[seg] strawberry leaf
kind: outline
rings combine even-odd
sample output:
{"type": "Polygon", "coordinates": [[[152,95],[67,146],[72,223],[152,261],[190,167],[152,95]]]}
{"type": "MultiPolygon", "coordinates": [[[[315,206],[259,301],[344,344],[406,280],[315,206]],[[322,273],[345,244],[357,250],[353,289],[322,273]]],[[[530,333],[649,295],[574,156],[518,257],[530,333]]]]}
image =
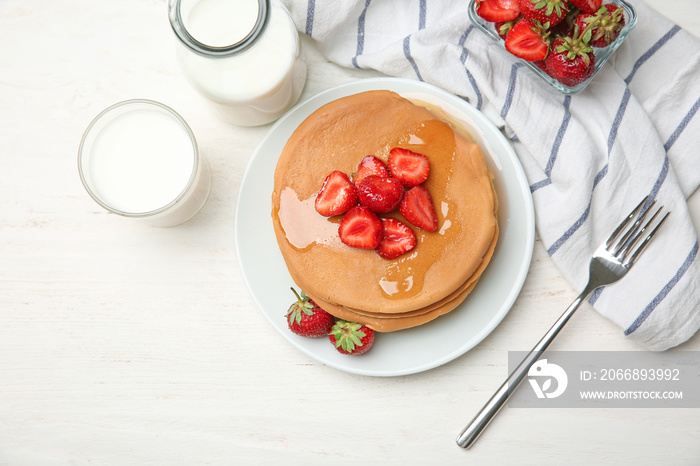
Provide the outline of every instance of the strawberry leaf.
{"type": "Polygon", "coordinates": [[[592,34],[592,29],[587,27],[581,39],[584,44],[588,44],[591,40],[592,34]]]}
{"type": "Polygon", "coordinates": [[[356,347],[364,346],[360,339],[367,335],[359,329],[363,326],[361,324],[344,321],[338,321],[333,327],[331,331],[336,341],[334,346],[337,348],[341,348],[346,351],[352,353],[356,347]]]}
{"type": "Polygon", "coordinates": [[[582,59],[586,65],[586,66],[590,66],[590,58],[588,54],[589,53],[583,53],[581,56],[582,59]]]}
{"type": "Polygon", "coordinates": [[[293,287],[291,289],[298,300],[291,305],[287,313],[288,319],[291,324],[295,323],[300,324],[302,320],[302,315],[305,314],[311,317],[314,313],[314,305],[303,290],[300,295],[293,287]]]}

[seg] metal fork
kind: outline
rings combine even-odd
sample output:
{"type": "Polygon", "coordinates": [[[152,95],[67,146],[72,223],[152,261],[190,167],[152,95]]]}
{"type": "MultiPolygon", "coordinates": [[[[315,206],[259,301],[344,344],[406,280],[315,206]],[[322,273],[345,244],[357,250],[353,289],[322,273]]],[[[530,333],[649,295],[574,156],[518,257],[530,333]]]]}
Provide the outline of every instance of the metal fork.
{"type": "Polygon", "coordinates": [[[584,289],[506,380],[457,438],[457,444],[461,447],[470,448],[526,376],[532,365],[538,360],[584,300],[598,288],[616,282],[627,273],[669,215],[668,211],[648,234],[644,236],[663,208],[659,207],[647,222],[642,226],[646,217],[656,202],[654,200],[646,209],[642,209],[648,200],[648,195],[621,223],[604,243],[600,245],[593,255],[590,263],[589,280],[584,289]]]}

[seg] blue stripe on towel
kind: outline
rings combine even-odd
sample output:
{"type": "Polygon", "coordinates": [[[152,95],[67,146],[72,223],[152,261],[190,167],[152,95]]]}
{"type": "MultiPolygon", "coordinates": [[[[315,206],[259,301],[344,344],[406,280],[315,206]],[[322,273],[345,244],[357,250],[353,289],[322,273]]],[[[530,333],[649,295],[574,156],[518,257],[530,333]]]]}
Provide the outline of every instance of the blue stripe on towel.
{"type": "Polygon", "coordinates": [[[530,188],[531,193],[533,193],[538,190],[552,184],[552,182],[550,178],[546,178],[542,180],[531,185],[530,188]]]}
{"type": "Polygon", "coordinates": [[[563,104],[564,110],[564,117],[556,136],[550,157],[545,169],[545,173],[549,179],[550,178],[554,163],[556,160],[561,143],[568,127],[569,122],[571,118],[570,108],[571,96],[567,95],[564,100],[563,104]]]}
{"type": "Polygon", "coordinates": [[[663,148],[667,151],[671,148],[681,134],[685,129],[700,107],[700,97],[691,108],[692,109],[688,112],[679,125],[674,131],[665,144],[663,148]]]}
{"type": "MultiPolygon", "coordinates": [[[[424,81],[416,63],[411,53],[410,49],[410,45],[411,35],[409,35],[404,38],[403,43],[403,51],[404,55],[413,69],[417,77],[420,81],[424,81]]],[[[427,0],[420,0],[419,5],[419,14],[418,29],[420,30],[425,29],[426,24],[427,6],[427,0]]]]}
{"type": "Polygon", "coordinates": [[[366,16],[367,10],[372,0],[366,0],[365,5],[358,19],[358,27],[357,44],[356,55],[352,59],[352,66],[358,69],[361,67],[358,65],[357,58],[363,53],[364,47],[365,26],[366,16]]]}
{"type": "Polygon", "coordinates": [[[569,124],[571,117],[570,108],[571,96],[567,95],[564,100],[563,104],[564,110],[564,116],[554,141],[551,153],[545,168],[545,172],[546,178],[530,186],[531,192],[534,192],[541,188],[551,184],[551,174],[563,139],[569,124]]]}
{"type": "Polygon", "coordinates": [[[481,92],[478,87],[477,83],[472,74],[466,66],[466,61],[469,55],[469,50],[465,46],[466,41],[469,36],[475,27],[471,24],[465,31],[460,38],[458,44],[462,49],[460,60],[464,67],[468,79],[476,95],[477,99],[475,107],[479,110],[481,110],[483,103],[483,98],[481,92]]]}
{"type": "Polygon", "coordinates": [[[410,43],[411,35],[404,37],[403,46],[403,51],[404,55],[412,67],[417,77],[420,81],[424,81],[421,75],[417,65],[415,61],[411,55],[410,48],[410,43]]]}
{"type": "Polygon", "coordinates": [[[626,87],[622,99],[615,117],[613,123],[608,139],[608,158],[610,157],[610,153],[614,144],[616,140],[618,131],[625,112],[630,99],[631,93],[629,87],[626,87]]]}
{"type": "Polygon", "coordinates": [[[513,64],[511,68],[511,72],[506,97],[500,116],[505,119],[510,109],[515,91],[517,78],[517,72],[520,67],[524,66],[522,63],[518,62],[513,64]]]}
{"type": "Polygon", "coordinates": [[[674,25],[668,32],[643,54],[640,57],[635,63],[631,72],[625,80],[626,83],[629,84],[633,78],[640,66],[643,64],[652,56],[674,36],[680,30],[680,26],[674,25]]]}
{"type": "Polygon", "coordinates": [[[698,243],[697,240],[681,266],[672,278],[662,289],[647,306],[632,324],[624,331],[624,335],[629,335],[638,329],[655,309],[658,305],[669,293],[673,288],[681,279],[697,256],[698,250],[698,243]]]}
{"type": "Polygon", "coordinates": [[[601,287],[602,288],[597,288],[591,295],[591,296],[588,301],[592,306],[593,306],[605,288],[601,287]]]}
{"type": "Polygon", "coordinates": [[[663,165],[660,173],[650,193],[646,205],[643,207],[646,209],[650,207],[653,200],[655,200],[660,190],[662,185],[666,179],[669,169],[670,163],[668,157],[665,157],[663,165]]]}
{"type": "Polygon", "coordinates": [[[315,8],[315,0],[308,0],[307,9],[307,17],[305,29],[305,34],[311,37],[312,35],[314,18],[315,8]]]}
{"type": "Polygon", "coordinates": [[[564,234],[549,247],[547,251],[550,256],[557,252],[560,247],[584,224],[588,217],[590,213],[591,205],[591,199],[589,199],[588,205],[581,216],[576,221],[564,234]]]}

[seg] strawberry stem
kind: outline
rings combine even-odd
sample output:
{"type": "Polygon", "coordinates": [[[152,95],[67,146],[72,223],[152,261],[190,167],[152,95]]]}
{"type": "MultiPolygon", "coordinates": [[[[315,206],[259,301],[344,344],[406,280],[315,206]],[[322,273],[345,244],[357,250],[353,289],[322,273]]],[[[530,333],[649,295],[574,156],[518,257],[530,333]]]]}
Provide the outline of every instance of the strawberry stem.
{"type": "Polygon", "coordinates": [[[290,288],[296,297],[298,302],[301,304],[304,304],[305,300],[304,301],[301,297],[293,287],[290,287],[290,288]]]}
{"type": "Polygon", "coordinates": [[[589,22],[587,26],[579,34],[575,39],[577,42],[580,41],[584,43],[584,45],[588,45],[590,38],[585,41],[583,39],[590,30],[591,32],[594,28],[599,26],[601,22],[603,16],[603,12],[604,8],[599,9],[594,16],[594,20],[589,22]]]}

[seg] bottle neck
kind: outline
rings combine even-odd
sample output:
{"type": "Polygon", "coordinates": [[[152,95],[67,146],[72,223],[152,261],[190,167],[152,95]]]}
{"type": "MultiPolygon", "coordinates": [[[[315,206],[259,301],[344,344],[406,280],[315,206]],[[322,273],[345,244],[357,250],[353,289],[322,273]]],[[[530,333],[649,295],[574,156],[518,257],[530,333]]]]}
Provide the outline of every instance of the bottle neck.
{"type": "Polygon", "coordinates": [[[186,27],[186,18],[183,18],[182,5],[182,0],[169,0],[169,18],[172,29],[182,44],[183,44],[192,51],[200,55],[212,58],[224,58],[241,52],[252,46],[261,35],[267,26],[270,10],[270,0],[250,0],[258,2],[258,12],[257,19],[248,33],[243,37],[234,43],[220,46],[215,46],[204,43],[194,37],[186,27]]]}

